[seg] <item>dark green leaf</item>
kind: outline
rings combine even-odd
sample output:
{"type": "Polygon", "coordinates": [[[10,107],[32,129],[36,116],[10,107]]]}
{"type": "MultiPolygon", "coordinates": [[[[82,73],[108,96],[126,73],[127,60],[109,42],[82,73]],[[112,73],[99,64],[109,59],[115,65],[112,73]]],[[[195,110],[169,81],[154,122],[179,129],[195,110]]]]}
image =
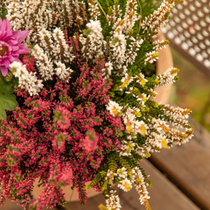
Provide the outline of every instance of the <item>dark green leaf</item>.
{"type": "MultiPolygon", "coordinates": [[[[3,13],[0,13],[0,16],[2,20],[6,19],[7,11],[6,9],[3,9],[3,13]]],[[[1,11],[0,10],[0,12],[1,12],[1,11]]]]}
{"type": "Polygon", "coordinates": [[[5,94],[0,93],[0,109],[8,110],[11,111],[16,110],[14,109],[18,106],[18,102],[16,101],[16,97],[13,93],[13,95],[5,94]]]}
{"type": "Polygon", "coordinates": [[[0,120],[3,119],[7,120],[6,119],[6,114],[5,110],[0,107],[0,120]]]}
{"type": "Polygon", "coordinates": [[[10,94],[9,95],[13,93],[14,91],[14,86],[18,86],[18,78],[13,77],[13,78],[10,82],[6,82],[4,77],[0,74],[0,93],[6,94],[10,94]]]}

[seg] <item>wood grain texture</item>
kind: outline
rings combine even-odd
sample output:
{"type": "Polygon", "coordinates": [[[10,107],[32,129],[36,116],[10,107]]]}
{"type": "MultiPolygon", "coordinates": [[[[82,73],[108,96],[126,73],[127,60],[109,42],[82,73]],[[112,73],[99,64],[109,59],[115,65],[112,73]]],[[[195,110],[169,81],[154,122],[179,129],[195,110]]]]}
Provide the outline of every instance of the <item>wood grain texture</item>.
{"type": "MultiPolygon", "coordinates": [[[[151,160],[155,166],[164,172],[193,200],[199,205],[201,209],[205,210],[210,210],[210,147],[210,136],[206,131],[199,135],[196,133],[194,138],[188,143],[184,145],[180,146],[176,146],[170,150],[164,149],[159,153],[154,153],[151,158],[151,160]],[[196,139],[200,136],[202,139],[196,139]]],[[[198,132],[195,125],[194,131],[198,132]]]]}
{"type": "MultiPolygon", "coordinates": [[[[190,200],[178,189],[161,173],[147,160],[143,160],[140,165],[144,168],[147,174],[150,175],[150,179],[153,183],[153,187],[149,191],[151,199],[150,204],[153,210],[199,210],[199,208],[190,200]]],[[[137,193],[134,188],[128,193],[118,189],[115,185],[114,189],[117,190],[117,194],[119,195],[122,208],[121,210],[145,210],[144,206],[140,206],[139,197],[137,193]]],[[[66,205],[66,210],[98,210],[98,207],[101,203],[105,205],[105,200],[103,195],[98,195],[89,199],[87,205],[81,205],[77,202],[71,202],[66,205]]],[[[0,210],[24,210],[20,207],[14,203],[7,201],[5,206],[1,207],[0,210]]],[[[47,209],[42,209],[45,210],[47,209]]],[[[57,209],[52,209],[55,210],[57,209]]]]}
{"type": "MultiPolygon", "coordinates": [[[[146,173],[151,175],[150,178],[153,184],[153,188],[149,190],[151,198],[150,203],[152,210],[199,210],[199,208],[190,200],[178,189],[161,173],[147,160],[143,160],[140,165],[145,169],[146,173]]],[[[140,206],[139,197],[137,193],[134,189],[127,193],[123,191],[118,189],[115,187],[120,198],[120,201],[122,206],[122,210],[145,210],[144,206],[140,206]]],[[[71,209],[78,210],[98,210],[98,204],[105,204],[104,196],[99,195],[89,199],[87,206],[81,206],[78,202],[74,202],[70,203],[66,206],[66,209],[71,210],[71,209]]]]}

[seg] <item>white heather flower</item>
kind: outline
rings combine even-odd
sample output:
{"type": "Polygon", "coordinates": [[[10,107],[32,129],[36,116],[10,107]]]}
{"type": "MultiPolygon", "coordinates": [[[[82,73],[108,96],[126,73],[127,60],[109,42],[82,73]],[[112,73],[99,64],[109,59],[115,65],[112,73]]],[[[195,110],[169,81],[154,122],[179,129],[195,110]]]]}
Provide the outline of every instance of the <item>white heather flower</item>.
{"type": "Polygon", "coordinates": [[[97,1],[93,0],[91,1],[89,1],[88,4],[89,7],[88,10],[90,14],[89,14],[91,18],[91,20],[98,20],[100,16],[100,12],[98,6],[97,1]]]}
{"type": "Polygon", "coordinates": [[[59,61],[59,62],[56,63],[57,67],[55,69],[56,73],[55,73],[60,79],[65,81],[68,82],[69,82],[70,77],[71,78],[70,76],[73,71],[74,70],[72,70],[68,67],[67,69],[64,63],[63,65],[63,63],[59,61]]]}
{"type": "Polygon", "coordinates": [[[113,9],[110,16],[109,14],[107,15],[108,23],[109,25],[114,24],[117,20],[119,17],[121,19],[122,14],[122,10],[120,9],[120,5],[113,5],[113,9]]]}
{"type": "Polygon", "coordinates": [[[131,37],[130,40],[132,40],[131,44],[130,44],[125,56],[126,56],[126,65],[131,64],[133,64],[135,61],[137,54],[137,53],[139,50],[141,46],[141,45],[144,41],[143,39],[139,39],[137,36],[136,40],[134,37],[131,37]]]}
{"type": "Polygon", "coordinates": [[[110,77],[108,76],[110,76],[113,69],[112,63],[110,61],[105,64],[105,68],[103,69],[102,70],[102,75],[105,79],[108,78],[110,77]]]}
{"type": "Polygon", "coordinates": [[[51,58],[50,60],[47,54],[46,55],[43,49],[37,45],[36,44],[32,50],[32,55],[35,57],[37,66],[38,66],[38,69],[41,75],[44,80],[52,80],[52,76],[54,75],[54,71],[53,64],[51,60],[51,58]]]}
{"type": "Polygon", "coordinates": [[[153,49],[156,51],[160,49],[160,50],[164,48],[166,48],[166,46],[169,42],[166,40],[161,40],[163,41],[158,40],[154,40],[156,41],[153,41],[153,49]]]}
{"type": "Polygon", "coordinates": [[[147,95],[143,93],[144,94],[139,94],[135,96],[137,98],[137,102],[138,100],[141,104],[141,105],[145,107],[145,105],[144,105],[147,100],[148,100],[148,96],[147,95]]]}
{"type": "Polygon", "coordinates": [[[65,36],[63,31],[59,28],[55,28],[52,35],[56,42],[56,45],[54,45],[53,50],[55,57],[55,59],[60,60],[64,63],[64,62],[69,63],[71,63],[74,58],[74,57],[71,52],[71,48],[69,46],[66,42],[65,36]]]}
{"type": "Polygon", "coordinates": [[[124,17],[123,21],[124,19],[124,25],[123,23],[124,28],[123,32],[128,36],[130,29],[131,31],[134,26],[136,21],[139,20],[140,16],[137,17],[137,1],[135,0],[128,0],[126,6],[126,8],[124,17]]]}
{"type": "Polygon", "coordinates": [[[109,195],[105,196],[107,197],[106,202],[106,206],[108,210],[120,210],[121,206],[119,202],[120,202],[119,197],[118,195],[115,195],[116,191],[111,190],[109,195]]]}
{"type": "Polygon", "coordinates": [[[134,148],[136,144],[131,141],[122,141],[122,142],[119,155],[122,156],[130,156],[131,155],[131,151],[135,149],[134,148]]]}
{"type": "Polygon", "coordinates": [[[42,47],[45,53],[47,53],[47,54],[52,56],[53,55],[53,51],[54,47],[52,37],[52,32],[48,31],[44,28],[40,28],[40,30],[38,34],[40,42],[39,44],[41,48],[42,47]]]}
{"type": "Polygon", "coordinates": [[[99,20],[90,20],[90,22],[86,24],[87,29],[86,30],[88,31],[87,38],[80,36],[80,40],[83,45],[82,49],[82,53],[84,53],[87,57],[87,59],[96,59],[103,55],[102,46],[105,43],[104,38],[102,32],[101,24],[99,20]]]}
{"type": "Polygon", "coordinates": [[[117,175],[118,173],[119,177],[124,178],[128,177],[126,176],[128,175],[125,167],[124,167],[122,168],[121,168],[117,170],[117,175]]]}
{"type": "Polygon", "coordinates": [[[131,190],[132,189],[132,185],[130,181],[131,180],[129,180],[126,178],[121,181],[120,182],[118,185],[118,189],[119,188],[127,192],[131,190]]]}
{"type": "Polygon", "coordinates": [[[135,121],[135,133],[139,133],[143,136],[146,136],[147,135],[147,131],[148,127],[143,121],[135,121]]]}
{"type": "Polygon", "coordinates": [[[137,82],[142,86],[144,87],[148,81],[149,80],[145,79],[144,75],[141,73],[135,77],[136,81],[137,82]]]}
{"type": "Polygon", "coordinates": [[[10,63],[10,68],[11,68],[15,77],[19,78],[19,85],[22,89],[23,88],[28,91],[31,96],[36,95],[40,92],[43,87],[42,80],[38,80],[36,74],[37,73],[32,72],[28,72],[25,65],[21,66],[23,65],[19,62],[15,61],[11,64],[10,63]]]}
{"type": "Polygon", "coordinates": [[[107,175],[107,177],[111,180],[115,179],[114,178],[115,175],[116,177],[116,173],[110,170],[108,170],[107,175]]]}
{"type": "Polygon", "coordinates": [[[133,174],[131,178],[131,181],[134,186],[140,197],[139,198],[141,204],[143,204],[147,203],[150,197],[149,197],[145,181],[144,176],[142,174],[141,170],[137,167],[136,166],[133,170],[133,174]]]}
{"type": "Polygon", "coordinates": [[[125,72],[125,76],[121,79],[122,85],[121,84],[120,89],[121,91],[129,85],[133,80],[133,78],[126,73],[125,72]]]}
{"type": "Polygon", "coordinates": [[[178,75],[177,74],[179,71],[179,69],[175,68],[171,67],[173,68],[170,68],[161,75],[158,75],[157,78],[158,78],[160,82],[157,86],[164,86],[169,84],[173,84],[171,83],[175,82],[174,77],[178,75]]]}
{"type": "Polygon", "coordinates": [[[189,115],[192,111],[189,109],[185,109],[178,107],[169,106],[167,103],[165,106],[164,104],[164,113],[168,116],[170,116],[176,119],[179,118],[183,119],[187,119],[189,116],[189,115]]]}
{"type": "Polygon", "coordinates": [[[115,30],[114,35],[112,39],[111,45],[113,54],[112,54],[111,58],[116,64],[117,62],[117,68],[121,68],[123,63],[125,62],[125,58],[126,46],[127,44],[125,36],[120,30],[120,32],[116,32],[115,30]]]}
{"type": "MultiPolygon", "coordinates": [[[[169,3],[168,1],[164,0],[160,6],[156,12],[156,10],[148,17],[146,17],[141,25],[142,25],[142,29],[144,29],[143,33],[149,33],[149,31],[152,31],[152,33],[157,34],[164,25],[168,22],[168,18],[166,16],[167,13],[173,8],[174,4],[175,3],[169,3]]],[[[153,37],[154,39],[154,36],[153,37]]]]}
{"type": "Polygon", "coordinates": [[[120,114],[120,112],[123,107],[122,107],[117,103],[113,101],[110,100],[108,104],[106,105],[106,109],[110,111],[111,115],[116,116],[119,114],[120,114]]]}
{"type": "Polygon", "coordinates": [[[129,106],[125,113],[122,114],[122,117],[123,121],[126,126],[126,132],[130,134],[133,132],[135,119],[135,114],[134,116],[133,111],[129,106]]]}
{"type": "Polygon", "coordinates": [[[147,62],[152,63],[158,60],[160,58],[158,57],[159,55],[160,54],[155,51],[151,51],[153,52],[146,53],[145,65],[147,62]]]}

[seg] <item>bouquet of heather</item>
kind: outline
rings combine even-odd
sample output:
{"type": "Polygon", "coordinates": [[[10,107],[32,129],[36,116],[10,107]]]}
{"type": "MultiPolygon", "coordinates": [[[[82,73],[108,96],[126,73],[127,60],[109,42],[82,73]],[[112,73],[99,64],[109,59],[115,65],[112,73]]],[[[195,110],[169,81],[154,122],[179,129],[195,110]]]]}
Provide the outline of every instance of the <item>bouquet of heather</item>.
{"type": "Polygon", "coordinates": [[[149,209],[149,197],[147,189],[150,183],[139,163],[145,157],[149,157],[152,152],[187,142],[193,135],[193,128],[187,124],[187,117],[191,111],[187,109],[176,108],[154,102],[152,98],[156,96],[155,87],[173,83],[177,78],[178,68],[170,68],[163,75],[146,77],[143,73],[149,63],[155,62],[158,58],[157,50],[165,46],[169,42],[154,40],[163,25],[167,22],[171,9],[177,0],[163,0],[161,6],[148,17],[141,18],[141,8],[137,0],[127,0],[124,8],[119,8],[117,0],[106,11],[97,0],[89,0],[85,2],[74,0],[6,0],[1,2],[3,11],[0,21],[0,158],[0,169],[1,205],[7,198],[15,201],[27,209],[41,209],[45,206],[50,209],[57,205],[64,205],[65,201],[62,186],[70,185],[79,192],[79,201],[84,205],[87,201],[86,191],[91,187],[104,194],[108,210],[117,210],[121,208],[116,192],[111,189],[111,183],[115,184],[124,191],[128,191],[134,186],[140,198],[140,203],[149,209]],[[39,179],[39,185],[45,188],[37,199],[33,198],[33,186],[36,179],[39,179]],[[172,123],[173,129],[168,125],[172,123]]]}

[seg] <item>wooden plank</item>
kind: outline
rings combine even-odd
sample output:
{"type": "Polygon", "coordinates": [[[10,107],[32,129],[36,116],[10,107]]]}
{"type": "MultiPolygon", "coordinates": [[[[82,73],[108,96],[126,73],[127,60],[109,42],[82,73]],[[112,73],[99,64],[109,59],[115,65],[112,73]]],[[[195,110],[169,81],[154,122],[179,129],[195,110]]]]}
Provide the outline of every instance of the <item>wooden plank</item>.
{"type": "MultiPolygon", "coordinates": [[[[146,174],[150,175],[150,179],[153,185],[153,187],[149,190],[149,194],[151,198],[150,200],[150,204],[152,208],[152,210],[198,210],[199,208],[189,199],[175,186],[147,160],[143,160],[140,165],[145,169],[146,174]]],[[[133,190],[125,194],[124,192],[121,197],[131,203],[135,208],[136,210],[139,209],[139,203],[138,196],[135,191],[136,190],[133,190]]],[[[140,208],[143,209],[145,208],[140,208]]]]}
{"type": "Polygon", "coordinates": [[[154,153],[151,158],[151,162],[158,168],[162,171],[166,173],[169,177],[171,179],[195,202],[199,205],[201,209],[205,210],[210,209],[210,178],[209,180],[210,172],[210,135],[207,131],[202,132],[203,129],[199,129],[197,132],[198,125],[194,122],[195,128],[195,137],[188,143],[184,145],[180,146],[176,146],[170,150],[164,149],[159,153],[154,153]]]}
{"type": "Polygon", "coordinates": [[[18,205],[14,202],[9,201],[11,200],[6,200],[5,205],[1,207],[0,206],[0,210],[24,210],[24,208],[18,205]]]}
{"type": "MultiPolygon", "coordinates": [[[[190,200],[178,189],[161,173],[147,160],[143,160],[140,165],[144,168],[147,174],[150,175],[150,179],[153,183],[153,187],[149,190],[150,198],[151,196],[150,204],[153,210],[199,210],[199,208],[190,200]]],[[[117,192],[120,198],[120,202],[123,210],[145,210],[145,207],[140,205],[138,193],[133,189],[129,192],[125,192],[118,189],[115,185],[114,189],[118,191],[117,192]]],[[[89,199],[87,205],[81,205],[77,202],[71,202],[66,205],[66,210],[98,210],[98,207],[101,203],[105,205],[105,200],[102,194],[96,196],[89,199]]],[[[19,206],[14,203],[7,201],[5,206],[1,207],[0,210],[24,210],[19,206]]],[[[47,209],[42,209],[45,210],[47,209]]]]}
{"type": "MultiPolygon", "coordinates": [[[[153,184],[153,186],[149,191],[151,197],[150,204],[153,210],[199,210],[199,208],[190,200],[178,189],[162,174],[149,162],[146,160],[141,161],[141,165],[146,171],[146,173],[151,175],[150,178],[153,184]]],[[[143,210],[146,208],[140,205],[138,193],[133,189],[129,192],[125,192],[114,187],[120,197],[120,201],[122,206],[122,210],[143,210]]],[[[98,210],[98,204],[105,204],[104,196],[99,195],[89,199],[86,206],[82,206],[77,202],[72,202],[67,205],[65,209],[84,210],[98,210]]]]}

